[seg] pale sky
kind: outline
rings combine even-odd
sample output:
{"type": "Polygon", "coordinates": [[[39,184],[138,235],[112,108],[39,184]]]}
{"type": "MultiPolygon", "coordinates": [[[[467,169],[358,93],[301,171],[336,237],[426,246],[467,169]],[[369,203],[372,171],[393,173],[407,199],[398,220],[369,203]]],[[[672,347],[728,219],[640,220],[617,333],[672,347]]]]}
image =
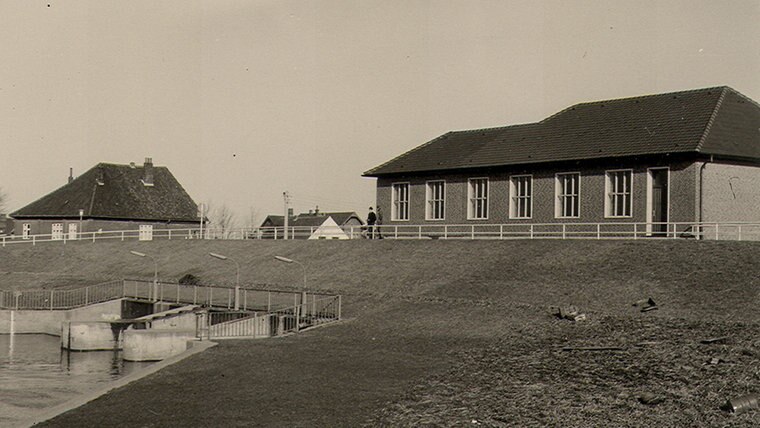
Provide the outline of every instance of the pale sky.
{"type": "Polygon", "coordinates": [[[245,225],[252,209],[262,217],[283,212],[282,191],[290,191],[296,213],[319,205],[321,210],[355,210],[363,217],[375,198],[374,179],[362,178],[361,173],[450,130],[499,126],[536,121],[578,102],[727,85],[760,102],[760,0],[717,1],[474,1],[342,1],[118,1],[0,0],[0,188],[8,197],[6,211],[13,211],[65,184],[70,166],[78,176],[99,162],[142,163],[146,156],[171,170],[195,201],[229,205],[245,225]]]}

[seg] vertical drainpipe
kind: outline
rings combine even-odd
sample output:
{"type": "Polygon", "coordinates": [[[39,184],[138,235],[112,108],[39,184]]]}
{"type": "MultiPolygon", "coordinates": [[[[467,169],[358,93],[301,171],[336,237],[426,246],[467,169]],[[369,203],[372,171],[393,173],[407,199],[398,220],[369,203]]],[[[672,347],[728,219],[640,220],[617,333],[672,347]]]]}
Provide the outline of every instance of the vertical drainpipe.
{"type": "MultiPolygon", "coordinates": [[[[699,201],[698,218],[698,222],[700,225],[700,233],[701,231],[701,224],[703,220],[703,199],[704,195],[703,188],[703,174],[704,170],[708,163],[713,163],[714,159],[713,155],[710,155],[709,161],[705,161],[701,166],[699,172],[699,201]]],[[[701,240],[701,233],[700,238],[701,240]]]]}

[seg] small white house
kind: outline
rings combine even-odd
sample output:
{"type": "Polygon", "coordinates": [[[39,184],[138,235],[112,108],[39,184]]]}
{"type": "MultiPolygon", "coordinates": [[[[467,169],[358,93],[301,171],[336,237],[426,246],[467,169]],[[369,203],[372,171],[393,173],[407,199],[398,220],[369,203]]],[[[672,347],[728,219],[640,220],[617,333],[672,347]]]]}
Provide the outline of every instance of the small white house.
{"type": "Polygon", "coordinates": [[[349,239],[349,237],[341,227],[333,220],[331,216],[328,216],[324,222],[310,235],[308,239],[349,239]]]}

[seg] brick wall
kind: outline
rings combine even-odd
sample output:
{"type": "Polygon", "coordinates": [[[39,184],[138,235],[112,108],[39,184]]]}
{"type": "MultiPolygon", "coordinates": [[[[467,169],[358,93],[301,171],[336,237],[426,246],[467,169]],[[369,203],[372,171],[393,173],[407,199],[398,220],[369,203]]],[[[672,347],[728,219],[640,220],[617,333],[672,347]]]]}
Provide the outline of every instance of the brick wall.
{"type": "Polygon", "coordinates": [[[662,163],[642,165],[627,163],[589,168],[537,169],[513,169],[489,173],[449,174],[392,178],[377,178],[377,205],[383,209],[386,224],[481,224],[538,223],[587,223],[648,222],[648,167],[670,167],[670,222],[695,222],[696,186],[696,165],[692,162],[679,162],[674,164],[662,163]],[[633,169],[632,216],[627,218],[605,218],[604,206],[605,200],[605,171],[611,169],[633,169]],[[580,218],[555,218],[555,179],[556,173],[580,172],[580,218]],[[510,189],[510,175],[533,174],[533,212],[530,219],[509,219],[510,189]],[[487,220],[467,220],[467,194],[468,178],[489,177],[489,215],[487,220]],[[426,182],[432,180],[445,180],[445,220],[425,220],[426,182]],[[391,185],[400,182],[408,182],[410,186],[409,209],[409,222],[392,221],[391,185]]]}

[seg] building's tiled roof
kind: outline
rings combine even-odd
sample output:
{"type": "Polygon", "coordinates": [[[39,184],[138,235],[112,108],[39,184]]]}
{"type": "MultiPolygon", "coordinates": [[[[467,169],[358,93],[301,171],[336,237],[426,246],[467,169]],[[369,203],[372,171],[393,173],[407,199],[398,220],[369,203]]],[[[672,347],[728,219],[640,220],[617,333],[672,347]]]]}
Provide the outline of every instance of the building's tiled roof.
{"type": "Polygon", "coordinates": [[[143,185],[144,166],[136,166],[100,163],[64,186],[11,214],[15,218],[78,218],[80,209],[84,210],[84,218],[97,218],[102,219],[198,222],[197,206],[180,184],[166,167],[153,167],[153,186],[143,185]]]}
{"type": "Polygon", "coordinates": [[[365,176],[446,170],[631,156],[685,153],[698,153],[748,159],[760,159],[760,105],[727,86],[703,89],[577,104],[559,112],[540,122],[495,128],[449,132],[364,173],[365,176]]]}
{"type": "MultiPolygon", "coordinates": [[[[338,225],[342,226],[349,220],[354,217],[363,224],[359,216],[354,212],[319,212],[318,214],[310,213],[301,213],[295,216],[290,217],[288,226],[297,227],[301,227],[320,226],[330,216],[338,225]]],[[[278,215],[268,215],[262,224],[262,227],[280,227],[284,226],[284,216],[278,215]]]]}

